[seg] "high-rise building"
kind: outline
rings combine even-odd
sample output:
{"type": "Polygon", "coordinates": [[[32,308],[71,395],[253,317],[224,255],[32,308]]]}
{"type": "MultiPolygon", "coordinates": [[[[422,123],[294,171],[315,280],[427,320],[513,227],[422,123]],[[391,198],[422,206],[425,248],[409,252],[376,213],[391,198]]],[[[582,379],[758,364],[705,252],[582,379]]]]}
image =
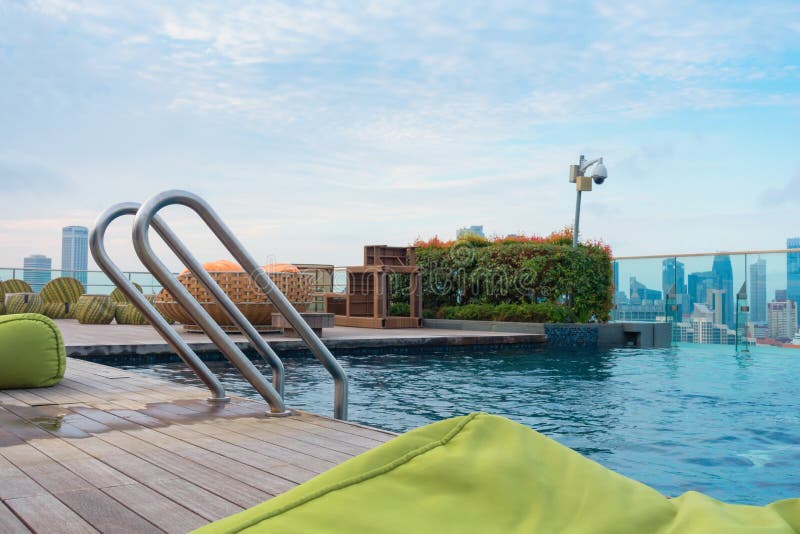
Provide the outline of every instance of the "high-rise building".
{"type": "MultiPolygon", "coordinates": [[[[791,252],[786,254],[787,262],[787,298],[800,304],[800,251],[798,252],[791,252]]],[[[787,238],[787,249],[800,249],[800,237],[787,238]]]]}
{"type": "Polygon", "coordinates": [[[457,230],[457,239],[469,236],[485,237],[483,227],[482,225],[475,225],[467,227],[461,228],[457,230]]]}
{"type": "Polygon", "coordinates": [[[710,271],[698,272],[689,274],[688,279],[689,309],[693,310],[695,304],[706,304],[708,289],[715,289],[715,277],[714,273],[710,271]]]}
{"type": "Polygon", "coordinates": [[[87,285],[88,245],[88,228],[80,226],[67,226],[62,229],[62,251],[61,264],[62,276],[70,276],[76,278],[85,286],[87,285]]]}
{"type": "Polygon", "coordinates": [[[52,260],[48,256],[37,254],[24,257],[23,263],[24,269],[23,274],[23,278],[31,287],[32,291],[39,292],[46,283],[50,281],[51,277],[52,260]]]}
{"type": "Polygon", "coordinates": [[[770,338],[787,341],[792,339],[797,330],[798,312],[797,303],[792,300],[784,300],[780,301],[776,300],[768,303],[768,334],[770,338]]]}
{"type": "Polygon", "coordinates": [[[684,314],[690,309],[689,304],[689,298],[687,294],[684,264],[675,258],[668,258],[662,261],[662,290],[666,299],[669,294],[674,301],[670,304],[674,307],[673,316],[675,321],[681,321],[684,314]]]}
{"type": "Polygon", "coordinates": [[[674,258],[668,258],[662,261],[662,291],[666,294],[674,284],[676,296],[686,292],[685,279],[685,273],[684,264],[674,258]]]}
{"type": "Polygon", "coordinates": [[[646,301],[650,302],[662,300],[662,294],[660,291],[647,288],[643,283],[637,281],[636,277],[630,277],[630,299],[631,303],[636,304],[646,301]]]}
{"type": "Polygon", "coordinates": [[[719,255],[714,257],[712,268],[715,277],[716,285],[715,289],[719,289],[725,292],[726,296],[722,313],[723,322],[720,324],[725,324],[732,328],[736,325],[733,312],[733,303],[735,299],[735,295],[733,285],[733,277],[731,261],[729,255],[719,255]]]}
{"type": "Polygon", "coordinates": [[[614,292],[620,292],[619,279],[619,261],[613,261],[612,264],[613,278],[614,292]]]}
{"type": "Polygon", "coordinates": [[[718,289],[710,289],[708,291],[707,302],[709,307],[713,312],[713,324],[726,324],[724,320],[725,319],[724,314],[727,307],[729,296],[724,290],[718,289]]]}
{"type": "Polygon", "coordinates": [[[759,259],[750,265],[750,321],[758,324],[767,322],[767,313],[766,262],[764,259],[759,259]]]}

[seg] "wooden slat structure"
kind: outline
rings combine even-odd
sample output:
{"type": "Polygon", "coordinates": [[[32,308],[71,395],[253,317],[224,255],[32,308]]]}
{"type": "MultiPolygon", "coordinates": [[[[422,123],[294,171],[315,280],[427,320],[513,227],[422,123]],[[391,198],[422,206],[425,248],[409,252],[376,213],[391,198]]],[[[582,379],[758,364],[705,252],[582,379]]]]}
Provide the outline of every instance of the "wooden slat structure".
{"type": "Polygon", "coordinates": [[[420,270],[416,263],[415,247],[391,247],[384,245],[369,245],[364,247],[364,266],[346,267],[346,293],[324,293],[325,312],[335,314],[335,325],[340,326],[371,328],[420,328],[422,324],[422,283],[420,270]],[[391,315],[391,287],[390,276],[393,274],[407,275],[409,282],[409,296],[408,300],[410,315],[406,317],[391,315]]]}
{"type": "Polygon", "coordinates": [[[349,458],[391,439],[394,434],[306,413],[286,418],[266,418],[264,404],[235,397],[225,407],[207,404],[207,390],[171,383],[134,372],[69,358],[65,379],[58,386],[40,389],[0,391],[0,532],[184,532],[262,502],[299,484],[349,458]]]}

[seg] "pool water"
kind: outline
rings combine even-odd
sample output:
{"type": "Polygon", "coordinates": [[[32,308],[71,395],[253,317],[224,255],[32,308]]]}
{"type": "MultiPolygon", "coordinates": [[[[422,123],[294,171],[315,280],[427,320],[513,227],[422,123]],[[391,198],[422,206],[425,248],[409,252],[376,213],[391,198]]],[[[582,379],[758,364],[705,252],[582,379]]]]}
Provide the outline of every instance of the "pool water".
{"type": "MultiPolygon", "coordinates": [[[[736,354],[731,347],[707,345],[654,350],[616,349],[599,352],[577,352],[530,349],[484,350],[454,353],[431,350],[423,354],[337,355],[350,379],[349,420],[398,432],[438,420],[475,411],[499,414],[528,426],[618,472],[652,486],[670,497],[693,489],[733,503],[762,504],[784,498],[800,496],[800,352],[760,349],[758,354],[736,354]]],[[[323,367],[311,358],[286,358],[286,402],[291,407],[332,415],[333,384],[323,367]]],[[[181,362],[146,366],[123,366],[179,382],[201,384],[181,362]]],[[[220,377],[230,393],[253,398],[259,397],[226,362],[207,362],[220,377]]]]}

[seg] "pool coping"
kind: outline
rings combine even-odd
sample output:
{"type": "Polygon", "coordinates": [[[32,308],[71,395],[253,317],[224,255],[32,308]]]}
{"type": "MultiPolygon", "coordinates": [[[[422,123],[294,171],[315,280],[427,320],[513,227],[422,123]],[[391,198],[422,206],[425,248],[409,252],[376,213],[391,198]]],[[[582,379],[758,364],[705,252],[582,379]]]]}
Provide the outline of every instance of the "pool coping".
{"type": "MultiPolygon", "coordinates": [[[[543,334],[471,335],[455,333],[447,335],[398,337],[321,338],[330,350],[363,349],[378,349],[468,346],[519,345],[546,344],[547,336],[543,334]]],[[[68,344],[66,348],[67,356],[88,359],[95,357],[120,356],[146,356],[175,354],[167,343],[128,343],[126,344],[68,344]]],[[[271,347],[278,352],[294,352],[307,350],[305,342],[299,339],[266,339],[271,347]]],[[[187,343],[198,354],[219,352],[218,347],[209,341],[187,343]]],[[[243,350],[251,349],[251,345],[245,341],[235,341],[236,346],[243,350]]]]}

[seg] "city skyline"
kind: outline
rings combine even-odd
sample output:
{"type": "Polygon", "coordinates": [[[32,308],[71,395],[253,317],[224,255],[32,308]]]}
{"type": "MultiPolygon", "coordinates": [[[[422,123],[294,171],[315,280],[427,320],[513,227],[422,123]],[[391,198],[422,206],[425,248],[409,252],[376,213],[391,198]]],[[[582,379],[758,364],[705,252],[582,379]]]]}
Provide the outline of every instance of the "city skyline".
{"type": "MultiPolygon", "coordinates": [[[[604,157],[610,178],[582,200],[582,238],[605,240],[617,256],[783,247],[776,230],[799,234],[800,228],[788,228],[800,197],[800,160],[795,141],[800,115],[800,5],[789,0],[742,4],[714,1],[692,6],[673,2],[641,2],[631,6],[596,1],[554,6],[543,2],[459,3],[459,10],[444,4],[371,3],[365,7],[345,2],[230,5],[212,1],[178,4],[156,0],[136,9],[115,0],[71,2],[45,1],[0,3],[0,139],[0,176],[6,201],[0,220],[0,265],[16,264],[33,250],[55,255],[47,246],[54,228],[72,224],[90,227],[97,214],[119,201],[140,201],[166,188],[190,189],[208,200],[259,260],[355,264],[367,243],[410,244],[418,237],[447,236],[468,217],[501,234],[546,234],[572,224],[576,197],[567,172],[580,155],[604,157]],[[588,30],[577,36],[575,20],[588,30]]],[[[226,256],[194,218],[178,208],[165,214],[192,250],[209,260],[226,256]]],[[[110,229],[109,252],[123,269],[141,269],[129,241],[130,223],[126,219],[110,229]]]]}

